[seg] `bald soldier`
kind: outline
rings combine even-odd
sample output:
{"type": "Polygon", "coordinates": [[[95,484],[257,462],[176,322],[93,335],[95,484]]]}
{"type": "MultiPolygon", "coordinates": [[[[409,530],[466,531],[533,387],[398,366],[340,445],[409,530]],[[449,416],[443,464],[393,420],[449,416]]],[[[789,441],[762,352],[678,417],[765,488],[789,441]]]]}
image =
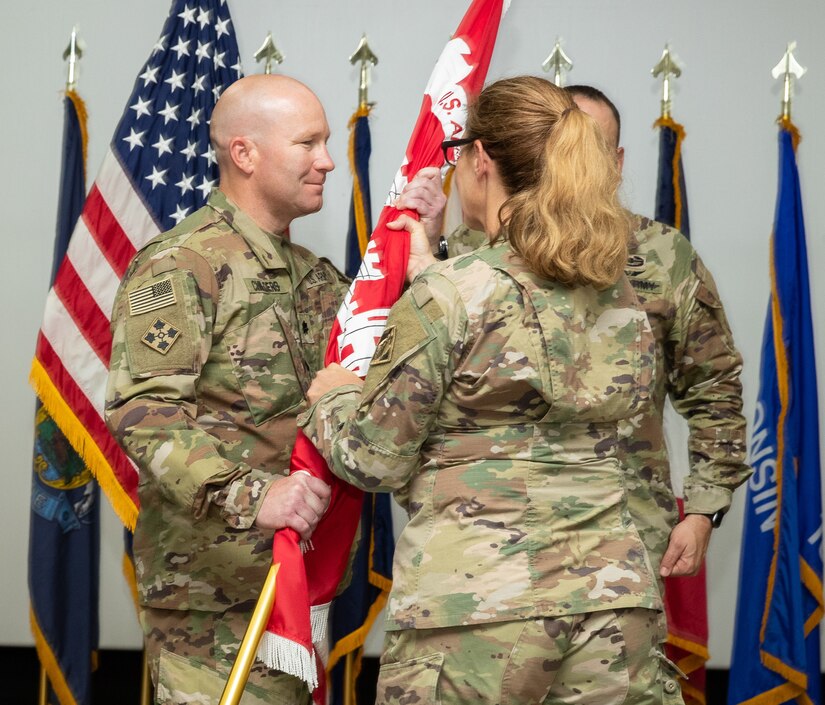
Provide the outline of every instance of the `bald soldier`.
{"type": "MultiPolygon", "coordinates": [[[[287,476],[298,412],[305,408],[304,391],[322,363],[329,332],[347,283],[331,264],[281,236],[292,220],[322,208],[325,177],[335,167],[326,148],[330,130],[320,101],[305,85],[286,77],[258,75],[240,79],[223,93],[211,117],[211,138],[220,170],[220,183],[204,207],[144,247],[131,262],[117,296],[112,320],[113,342],[106,410],[110,430],[138,466],[140,509],[134,540],[141,619],[158,704],[216,704],[270,564],[273,530],[289,526],[308,539],[328,504],[330,491],[322,481],[303,474],[287,476]]],[[[255,662],[242,703],[253,705],[310,702],[305,683],[255,662]]]]}
{"type": "MultiPolygon", "coordinates": [[[[742,413],[741,364],[714,280],[689,242],[677,229],[635,214],[626,273],[649,318],[657,343],[657,366],[654,413],[636,418],[624,434],[619,447],[633,473],[628,475],[629,507],[652,561],[662,577],[695,574],[702,565],[713,528],[719,525],[731,502],[732,492],[752,474],[746,463],[746,423],[742,413]],[[685,518],[680,521],[672,486],[662,421],[665,398],[670,397],[675,410],[688,421],[690,471],[684,482],[685,518]]],[[[600,90],[587,86],[567,87],[578,107],[592,116],[615,151],[620,170],[624,161],[624,149],[620,144],[620,115],[614,104],[600,90]]],[[[436,213],[444,205],[431,181],[411,185],[410,201],[428,216],[423,222],[437,223],[436,213]]],[[[488,242],[486,235],[461,226],[447,238],[451,257],[474,250],[488,242]]]]}

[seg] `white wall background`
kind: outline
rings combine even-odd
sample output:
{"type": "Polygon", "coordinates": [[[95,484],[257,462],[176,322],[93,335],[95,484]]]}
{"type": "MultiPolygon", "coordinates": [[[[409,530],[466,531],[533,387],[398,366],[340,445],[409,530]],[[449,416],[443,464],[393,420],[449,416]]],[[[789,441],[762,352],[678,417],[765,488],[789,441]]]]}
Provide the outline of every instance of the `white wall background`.
{"type": "MultiPolygon", "coordinates": [[[[825,7],[820,0],[769,2],[765,0],[623,0],[514,0],[501,32],[489,78],[537,72],[559,35],[576,65],[568,81],[602,86],[622,110],[626,203],[639,213],[653,213],[658,139],[651,126],[659,111],[659,84],[649,74],[667,40],[685,65],[675,89],[674,114],[688,132],[684,153],[694,244],[717,279],[738,344],[744,354],[745,409],[751,419],[758,385],[759,350],[768,291],[768,247],[777,183],[776,126],[782,87],[769,76],[789,40],[798,40],[797,59],[810,69],[796,93],[794,117],[803,135],[799,158],[806,218],[817,348],[825,351],[825,283],[817,276],[825,267],[825,173],[821,168],[825,155],[825,7]]],[[[2,200],[4,323],[0,353],[0,446],[8,462],[0,505],[2,519],[0,644],[30,645],[26,570],[34,396],[26,380],[46,294],[53,243],[62,123],[61,91],[66,75],[61,55],[75,22],[87,44],[78,84],[90,113],[89,172],[93,178],[141,66],[157,38],[169,8],[169,0],[69,0],[35,3],[1,1],[4,24],[2,103],[0,107],[0,192],[2,200]]],[[[358,72],[347,61],[364,30],[381,63],[373,70],[373,154],[371,172],[376,214],[404,150],[431,66],[466,8],[464,0],[304,0],[296,1],[232,0],[231,8],[246,71],[259,71],[251,57],[270,29],[287,60],[280,70],[310,84],[325,104],[333,134],[329,148],[339,168],[328,178],[324,211],[293,224],[294,239],[342,266],[351,180],[346,163],[346,123],[356,103],[358,72]]],[[[738,574],[743,491],[721,530],[714,534],[709,561],[712,667],[729,665],[738,574]]],[[[139,648],[139,631],[120,571],[121,530],[107,507],[102,551],[101,646],[139,648]]],[[[825,366],[819,362],[819,379],[825,379],[825,366]]],[[[825,384],[819,386],[825,412],[825,384]]]]}

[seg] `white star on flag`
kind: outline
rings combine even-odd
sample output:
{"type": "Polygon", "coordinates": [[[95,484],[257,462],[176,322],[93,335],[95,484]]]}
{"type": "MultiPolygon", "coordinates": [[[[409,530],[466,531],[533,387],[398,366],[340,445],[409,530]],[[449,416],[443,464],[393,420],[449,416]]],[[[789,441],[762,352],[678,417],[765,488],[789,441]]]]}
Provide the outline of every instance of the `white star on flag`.
{"type": "Polygon", "coordinates": [[[137,102],[129,107],[136,111],[136,118],[138,118],[142,115],[150,116],[151,113],[148,107],[151,103],[150,99],[143,100],[139,96],[137,102]]]}
{"type": "Polygon", "coordinates": [[[183,175],[180,181],[175,184],[181,191],[181,197],[189,191],[193,190],[195,188],[192,184],[195,178],[195,175],[191,175],[189,176],[183,175]]]}
{"type": "Polygon", "coordinates": [[[157,169],[154,165],[152,168],[152,174],[144,178],[152,183],[152,190],[159,185],[165,185],[166,181],[164,177],[168,170],[165,169],[161,171],[157,169]]]}
{"type": "Polygon", "coordinates": [[[154,67],[147,67],[145,71],[139,76],[144,82],[144,88],[150,83],[157,83],[157,74],[160,68],[159,66],[154,67]]]}
{"type": "Polygon", "coordinates": [[[226,66],[224,61],[224,57],[226,52],[221,52],[219,53],[216,51],[213,57],[213,61],[216,69],[219,68],[225,68],[226,66]]]}
{"type": "Polygon", "coordinates": [[[206,78],[206,74],[202,74],[197,76],[195,80],[192,85],[194,91],[196,96],[205,89],[203,84],[206,78]]]}
{"type": "Polygon", "coordinates": [[[175,212],[170,216],[175,220],[176,224],[180,223],[187,215],[190,209],[185,207],[185,209],[178,205],[175,212]]]}
{"type": "Polygon", "coordinates": [[[227,28],[230,21],[229,17],[224,19],[216,22],[215,27],[217,34],[218,39],[225,34],[229,33],[227,28]]]}
{"type": "Polygon", "coordinates": [[[187,27],[191,23],[195,23],[195,15],[196,7],[191,7],[185,6],[182,12],[176,15],[184,20],[184,27],[187,27]]]}
{"type": "Polygon", "coordinates": [[[143,147],[143,142],[142,138],[146,131],[144,131],[137,133],[134,128],[130,128],[130,135],[122,139],[130,145],[130,153],[136,147],[143,147]]]}
{"type": "Polygon", "coordinates": [[[203,198],[209,197],[208,196],[214,186],[217,182],[217,180],[209,180],[205,177],[203,177],[202,182],[199,186],[195,187],[202,193],[203,198]]]}
{"type": "Polygon", "coordinates": [[[185,72],[181,72],[180,74],[173,70],[169,78],[165,79],[164,82],[170,85],[171,88],[170,93],[174,93],[176,90],[184,88],[184,84],[185,72]]]}
{"type": "Polygon", "coordinates": [[[174,136],[166,138],[159,134],[158,140],[151,145],[158,151],[157,157],[158,159],[165,153],[172,154],[172,150],[170,146],[174,139],[174,136]]]}
{"type": "Polygon", "coordinates": [[[179,109],[180,105],[170,105],[169,101],[166,101],[164,109],[158,111],[159,114],[164,116],[164,126],[171,120],[178,121],[177,113],[179,109]]]}
{"type": "Polygon", "coordinates": [[[186,121],[190,123],[190,124],[193,129],[200,125],[201,121],[200,115],[201,113],[201,109],[197,109],[192,112],[189,117],[186,118],[186,121]]]}
{"type": "Polygon", "coordinates": [[[179,37],[178,42],[170,50],[177,52],[177,59],[180,60],[183,55],[190,56],[189,47],[190,41],[184,41],[183,37],[179,37]]]}
{"type": "Polygon", "coordinates": [[[211,12],[207,10],[200,9],[198,15],[197,20],[200,25],[201,29],[202,29],[209,24],[211,12]]]}
{"type": "Polygon", "coordinates": [[[207,148],[206,151],[201,154],[202,157],[206,159],[208,164],[216,164],[215,153],[210,143],[207,148]]]}
{"type": "Polygon", "coordinates": [[[186,156],[186,161],[189,161],[197,156],[196,147],[197,149],[197,141],[187,141],[187,145],[186,148],[182,149],[180,153],[186,156]]]}
{"type": "Polygon", "coordinates": [[[166,48],[166,44],[168,39],[168,35],[162,35],[153,47],[152,54],[153,55],[158,52],[163,52],[166,48]]]}
{"type": "Polygon", "coordinates": [[[200,60],[209,59],[210,55],[211,44],[210,42],[204,43],[198,41],[198,45],[196,51],[196,57],[200,60]]]}

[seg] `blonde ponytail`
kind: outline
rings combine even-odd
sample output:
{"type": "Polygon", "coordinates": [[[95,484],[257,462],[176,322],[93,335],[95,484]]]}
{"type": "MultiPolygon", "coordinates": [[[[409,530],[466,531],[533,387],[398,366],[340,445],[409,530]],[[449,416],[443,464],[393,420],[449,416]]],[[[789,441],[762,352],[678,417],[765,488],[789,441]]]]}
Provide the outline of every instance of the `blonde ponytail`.
{"type": "Polygon", "coordinates": [[[577,108],[565,92],[546,80],[527,76],[498,81],[486,88],[470,111],[468,133],[480,141],[498,166],[498,170],[509,196],[501,211],[504,232],[514,250],[536,274],[569,285],[590,285],[604,289],[615,283],[621,275],[627,258],[627,244],[631,226],[629,216],[618,200],[621,177],[614,151],[607,143],[595,121],[577,108]]]}

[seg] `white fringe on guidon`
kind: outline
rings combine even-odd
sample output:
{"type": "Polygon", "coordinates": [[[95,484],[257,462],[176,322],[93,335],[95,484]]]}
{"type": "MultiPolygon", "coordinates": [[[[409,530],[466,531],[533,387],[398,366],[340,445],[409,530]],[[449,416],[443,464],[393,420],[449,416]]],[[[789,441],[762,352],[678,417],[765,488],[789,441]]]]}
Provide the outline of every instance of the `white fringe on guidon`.
{"type": "MultiPolygon", "coordinates": [[[[318,686],[318,677],[315,653],[308,650],[300,644],[285,637],[266,631],[262,638],[257,651],[257,658],[269,667],[299,678],[306,682],[311,692],[318,686]]],[[[311,606],[310,617],[313,644],[325,665],[328,652],[326,641],[330,602],[323,605],[311,606]]]]}

